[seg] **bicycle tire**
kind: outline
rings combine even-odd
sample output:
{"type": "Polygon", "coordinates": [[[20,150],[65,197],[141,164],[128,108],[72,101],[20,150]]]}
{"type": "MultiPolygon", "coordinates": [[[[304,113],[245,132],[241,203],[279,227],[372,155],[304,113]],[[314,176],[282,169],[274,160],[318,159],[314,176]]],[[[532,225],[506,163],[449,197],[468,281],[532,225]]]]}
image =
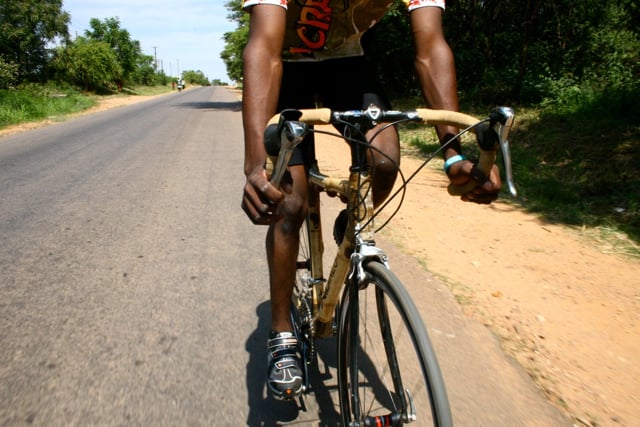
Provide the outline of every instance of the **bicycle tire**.
{"type": "Polygon", "coordinates": [[[414,303],[399,279],[385,265],[373,260],[364,266],[365,276],[364,283],[345,286],[341,303],[338,334],[338,383],[340,404],[344,426],[361,426],[378,425],[387,426],[404,425],[413,422],[417,425],[451,426],[453,422],[444,383],[436,357],[423,322],[414,303]],[[411,419],[411,407],[415,418],[411,419]]]}

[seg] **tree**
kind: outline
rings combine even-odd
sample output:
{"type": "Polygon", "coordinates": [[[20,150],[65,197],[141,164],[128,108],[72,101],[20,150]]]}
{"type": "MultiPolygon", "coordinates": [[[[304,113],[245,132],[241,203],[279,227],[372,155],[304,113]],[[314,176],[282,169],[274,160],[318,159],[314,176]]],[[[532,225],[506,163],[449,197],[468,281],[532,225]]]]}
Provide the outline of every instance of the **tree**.
{"type": "Polygon", "coordinates": [[[182,77],[184,81],[192,85],[199,85],[206,86],[210,84],[209,80],[207,78],[202,71],[199,70],[195,71],[191,70],[187,70],[182,73],[182,77]]]}
{"type": "Polygon", "coordinates": [[[18,80],[44,80],[46,68],[49,58],[47,46],[57,38],[68,39],[68,25],[70,21],[70,15],[62,9],[62,0],[0,0],[0,56],[5,64],[18,64],[18,80]]]}
{"type": "Polygon", "coordinates": [[[640,71],[638,56],[639,27],[637,26],[638,8],[636,0],[585,0],[578,2],[570,0],[510,0],[498,1],[476,0],[459,0],[446,4],[445,29],[456,58],[459,86],[463,91],[487,102],[523,101],[538,102],[543,98],[556,96],[559,87],[581,85],[599,90],[616,85],[632,85],[632,75],[637,76],[640,71]]]}
{"type": "Polygon", "coordinates": [[[226,17],[230,20],[237,23],[237,27],[234,31],[225,33],[223,37],[225,42],[225,47],[220,55],[226,66],[228,75],[231,79],[239,82],[242,81],[243,67],[242,55],[248,40],[249,26],[249,16],[242,9],[242,0],[231,0],[224,5],[231,13],[226,17]]]}
{"type": "Polygon", "coordinates": [[[586,48],[586,57],[599,59],[586,61],[583,71],[583,76],[594,84],[597,89],[620,89],[624,90],[638,85],[640,77],[640,32],[638,28],[638,3],[628,1],[610,4],[600,16],[604,25],[595,26],[589,29],[589,44],[586,48]],[[635,6],[635,22],[633,17],[635,6]]]}
{"type": "Polygon", "coordinates": [[[0,89],[6,89],[14,86],[17,81],[17,79],[19,72],[19,67],[16,63],[5,61],[3,57],[0,54],[0,89]]]}
{"type": "Polygon", "coordinates": [[[137,59],[136,69],[132,76],[132,80],[137,83],[149,86],[153,85],[156,81],[156,73],[154,69],[154,57],[150,55],[146,55],[140,54],[137,59]]]}
{"type": "Polygon", "coordinates": [[[139,41],[132,39],[128,31],[120,28],[120,22],[118,17],[112,17],[101,21],[95,17],[90,20],[90,25],[91,29],[85,31],[85,36],[92,40],[106,42],[111,48],[115,54],[122,71],[122,76],[121,81],[117,82],[120,90],[122,85],[130,81],[137,68],[139,58],[142,54],[139,41]]]}
{"type": "Polygon", "coordinates": [[[95,90],[105,87],[109,83],[121,79],[122,73],[122,69],[115,54],[109,44],[103,41],[92,40],[82,37],[78,37],[75,41],[68,43],[66,47],[60,49],[58,54],[54,62],[55,67],[64,79],[78,85],[86,90],[95,90]]]}

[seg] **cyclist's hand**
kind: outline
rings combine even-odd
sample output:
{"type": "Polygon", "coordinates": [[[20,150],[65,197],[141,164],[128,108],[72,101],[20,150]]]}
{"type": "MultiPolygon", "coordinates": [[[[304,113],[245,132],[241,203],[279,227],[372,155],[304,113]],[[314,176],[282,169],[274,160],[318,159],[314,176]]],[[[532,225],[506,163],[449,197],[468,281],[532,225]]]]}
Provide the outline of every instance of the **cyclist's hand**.
{"type": "Polygon", "coordinates": [[[283,193],[271,184],[268,179],[265,171],[262,167],[247,175],[246,183],[244,187],[242,203],[242,208],[251,221],[255,224],[266,225],[276,222],[281,217],[277,212],[278,204],[283,200],[283,193]]]}
{"type": "Polygon", "coordinates": [[[496,165],[493,165],[492,169],[488,177],[475,168],[475,164],[467,159],[453,164],[449,170],[448,176],[452,184],[459,185],[463,185],[472,180],[478,182],[472,191],[462,196],[462,200],[467,201],[484,204],[488,204],[497,199],[501,186],[501,180],[499,171],[496,165]]]}

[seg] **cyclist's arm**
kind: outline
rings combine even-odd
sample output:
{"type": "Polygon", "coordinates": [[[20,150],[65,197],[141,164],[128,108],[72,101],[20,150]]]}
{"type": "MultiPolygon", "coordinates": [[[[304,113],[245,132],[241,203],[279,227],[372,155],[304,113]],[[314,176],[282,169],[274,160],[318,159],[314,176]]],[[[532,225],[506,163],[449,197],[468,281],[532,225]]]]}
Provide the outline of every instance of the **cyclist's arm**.
{"type": "Polygon", "coordinates": [[[274,204],[282,198],[282,193],[269,184],[264,168],[266,156],[263,143],[265,125],[276,112],[282,74],[282,65],[281,54],[284,36],[286,10],[278,5],[254,5],[251,10],[249,39],[243,55],[244,66],[243,73],[243,118],[245,149],[244,170],[247,180],[244,190],[242,207],[251,220],[257,223],[270,223],[273,219],[274,204]]]}
{"type": "MultiPolygon", "coordinates": [[[[454,61],[452,52],[444,37],[442,27],[442,18],[443,10],[438,7],[421,7],[410,12],[411,26],[416,49],[415,64],[416,70],[424,97],[431,108],[458,111],[457,85],[454,61]]],[[[454,127],[438,126],[436,130],[441,141],[445,140],[445,135],[455,135],[458,131],[454,127]]],[[[445,159],[461,153],[459,145],[450,146],[445,152],[445,159]]]]}
{"type": "MultiPolygon", "coordinates": [[[[410,11],[410,19],[416,50],[415,66],[423,94],[431,108],[458,111],[457,86],[454,59],[450,48],[444,37],[442,26],[442,18],[443,10],[438,7],[421,7],[410,11]]],[[[471,193],[463,195],[462,199],[481,203],[489,203],[495,199],[501,186],[500,175],[495,164],[485,182],[481,180],[471,193]]],[[[448,177],[453,184],[460,185],[464,184],[474,177],[474,165],[469,161],[459,161],[451,166],[448,171],[448,177]]],[[[457,128],[446,126],[438,126],[436,130],[442,144],[457,132],[457,128]]],[[[445,160],[462,153],[459,141],[445,149],[444,155],[445,160]]]]}

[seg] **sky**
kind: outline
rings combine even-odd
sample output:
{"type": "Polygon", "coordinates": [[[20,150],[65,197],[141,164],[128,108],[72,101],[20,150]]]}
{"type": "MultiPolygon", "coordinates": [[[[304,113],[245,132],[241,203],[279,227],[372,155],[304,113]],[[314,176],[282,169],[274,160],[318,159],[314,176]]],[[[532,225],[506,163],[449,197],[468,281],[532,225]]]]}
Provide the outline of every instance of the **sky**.
{"type": "Polygon", "coordinates": [[[227,20],[228,11],[224,6],[225,0],[108,0],[63,0],[63,9],[72,16],[68,31],[72,37],[84,35],[85,30],[89,29],[89,22],[92,17],[103,21],[107,18],[120,18],[120,28],[129,31],[132,40],[139,40],[143,53],[157,58],[159,67],[167,74],[177,76],[181,72],[187,70],[202,71],[209,80],[218,79],[224,82],[230,82],[224,63],[219,56],[224,46],[223,33],[235,30],[235,23],[227,20]]]}

